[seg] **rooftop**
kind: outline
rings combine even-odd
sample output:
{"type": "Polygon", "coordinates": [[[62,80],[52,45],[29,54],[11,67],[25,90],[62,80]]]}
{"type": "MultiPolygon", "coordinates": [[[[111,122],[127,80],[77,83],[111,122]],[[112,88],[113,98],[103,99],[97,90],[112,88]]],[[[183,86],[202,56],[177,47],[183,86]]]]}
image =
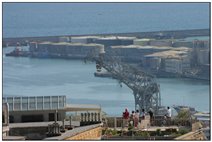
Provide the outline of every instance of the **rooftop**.
{"type": "Polygon", "coordinates": [[[75,37],[71,37],[71,39],[82,39],[95,38],[100,38],[102,36],[73,36],[75,37]]]}
{"type": "Polygon", "coordinates": [[[156,40],[154,39],[143,38],[141,39],[135,39],[135,41],[147,41],[156,40]]]}
{"type": "Polygon", "coordinates": [[[132,40],[137,38],[135,37],[130,37],[116,36],[108,36],[104,37],[100,37],[97,39],[106,40],[114,40],[118,39],[127,40],[132,40]]]}
{"type": "Polygon", "coordinates": [[[76,43],[62,42],[54,43],[56,42],[43,42],[38,44],[43,45],[45,44],[49,45],[47,44],[52,45],[60,45],[73,46],[96,46],[101,47],[104,45],[91,43],[90,44],[76,43]]]}
{"type": "Polygon", "coordinates": [[[166,51],[158,52],[148,55],[144,56],[147,57],[156,57],[167,58],[171,58],[180,59],[187,56],[188,51],[190,51],[190,49],[186,47],[180,47],[178,48],[174,48],[171,50],[166,51]]]}
{"type": "Polygon", "coordinates": [[[156,49],[161,50],[159,49],[163,50],[167,50],[165,49],[169,50],[174,48],[172,47],[164,46],[160,47],[156,46],[148,46],[134,45],[129,45],[125,46],[121,45],[119,46],[111,46],[111,48],[129,48],[133,49],[131,48],[144,49],[156,49]]]}

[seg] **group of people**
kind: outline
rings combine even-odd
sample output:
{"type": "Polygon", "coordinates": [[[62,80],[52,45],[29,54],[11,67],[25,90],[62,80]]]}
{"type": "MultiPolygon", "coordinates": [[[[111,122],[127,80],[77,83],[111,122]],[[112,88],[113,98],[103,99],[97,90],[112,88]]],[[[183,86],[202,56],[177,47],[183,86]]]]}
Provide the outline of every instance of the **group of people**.
{"type": "Polygon", "coordinates": [[[129,124],[134,127],[137,128],[139,123],[140,116],[141,116],[141,121],[145,119],[145,111],[146,110],[142,109],[141,115],[140,115],[139,110],[134,111],[134,109],[131,113],[131,115],[129,112],[127,108],[126,108],[124,113],[123,111],[123,123],[124,127],[128,127],[129,125],[129,124]]]}
{"type": "MultiPolygon", "coordinates": [[[[140,110],[133,111],[135,110],[133,110],[130,115],[130,113],[126,107],[125,112],[123,112],[123,123],[124,127],[128,127],[129,125],[129,124],[134,127],[137,128],[140,121],[139,120],[141,116],[141,121],[145,119],[145,116],[146,114],[144,109],[143,108],[140,114],[139,111],[140,110]]],[[[165,115],[164,116],[164,120],[163,124],[166,125],[170,125],[171,121],[172,113],[172,111],[170,107],[167,107],[167,110],[165,115]]],[[[150,111],[149,109],[148,113],[150,117],[150,125],[154,125],[154,114],[152,109],[150,107],[150,111]]]]}

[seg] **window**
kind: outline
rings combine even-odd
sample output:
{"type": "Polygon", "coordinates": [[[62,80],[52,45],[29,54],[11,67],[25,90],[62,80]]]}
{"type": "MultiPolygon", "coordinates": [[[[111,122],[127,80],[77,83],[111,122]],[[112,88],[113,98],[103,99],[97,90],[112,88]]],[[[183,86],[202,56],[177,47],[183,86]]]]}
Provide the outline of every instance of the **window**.
{"type": "Polygon", "coordinates": [[[28,108],[28,97],[22,97],[22,110],[27,110],[28,108]]]}
{"type": "Polygon", "coordinates": [[[52,96],[52,107],[53,109],[58,108],[58,96],[52,96]]]}
{"type": "Polygon", "coordinates": [[[14,110],[21,110],[21,98],[19,97],[15,97],[14,100],[14,110]]]}
{"type": "Polygon", "coordinates": [[[65,106],[65,97],[63,96],[59,96],[59,108],[64,108],[65,106]]]}
{"type": "Polygon", "coordinates": [[[31,110],[35,110],[36,108],[36,98],[34,97],[29,97],[29,109],[31,110]]]}
{"type": "Polygon", "coordinates": [[[7,101],[9,105],[9,110],[13,110],[13,98],[12,97],[8,97],[7,100],[7,101]]]}
{"type": "Polygon", "coordinates": [[[41,110],[42,108],[43,110],[43,97],[37,97],[37,109],[41,110]]]}
{"type": "Polygon", "coordinates": [[[44,96],[44,109],[50,109],[50,96],[44,96]]]}

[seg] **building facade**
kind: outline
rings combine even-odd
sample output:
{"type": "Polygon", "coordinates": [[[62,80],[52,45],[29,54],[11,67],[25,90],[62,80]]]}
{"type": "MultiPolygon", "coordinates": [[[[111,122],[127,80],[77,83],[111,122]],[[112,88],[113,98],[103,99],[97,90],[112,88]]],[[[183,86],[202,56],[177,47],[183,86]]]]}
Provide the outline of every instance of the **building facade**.
{"type": "Polygon", "coordinates": [[[55,120],[55,113],[57,113],[57,120],[63,120],[65,117],[65,112],[64,108],[66,107],[66,97],[64,96],[25,96],[27,97],[24,96],[20,97],[3,97],[3,103],[8,103],[9,107],[9,117],[10,123],[30,122],[34,122],[53,121],[55,120]]]}

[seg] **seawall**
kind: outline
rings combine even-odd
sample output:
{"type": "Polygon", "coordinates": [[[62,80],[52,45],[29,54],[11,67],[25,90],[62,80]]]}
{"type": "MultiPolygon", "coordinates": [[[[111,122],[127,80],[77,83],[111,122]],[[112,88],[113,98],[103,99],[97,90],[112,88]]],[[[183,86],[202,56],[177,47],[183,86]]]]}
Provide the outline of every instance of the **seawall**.
{"type": "Polygon", "coordinates": [[[58,42],[60,37],[69,36],[67,37],[76,36],[107,36],[111,35],[116,36],[134,36],[138,38],[161,38],[165,39],[170,38],[183,38],[193,36],[209,36],[210,34],[210,30],[208,29],[193,29],[189,30],[182,30],[164,31],[145,32],[137,32],[121,33],[117,33],[99,34],[95,34],[77,35],[67,35],[49,36],[31,37],[19,37],[3,38],[3,47],[10,46],[16,46],[18,42],[21,45],[25,45],[29,42],[33,42],[34,41],[38,42],[47,41],[58,42]]]}

